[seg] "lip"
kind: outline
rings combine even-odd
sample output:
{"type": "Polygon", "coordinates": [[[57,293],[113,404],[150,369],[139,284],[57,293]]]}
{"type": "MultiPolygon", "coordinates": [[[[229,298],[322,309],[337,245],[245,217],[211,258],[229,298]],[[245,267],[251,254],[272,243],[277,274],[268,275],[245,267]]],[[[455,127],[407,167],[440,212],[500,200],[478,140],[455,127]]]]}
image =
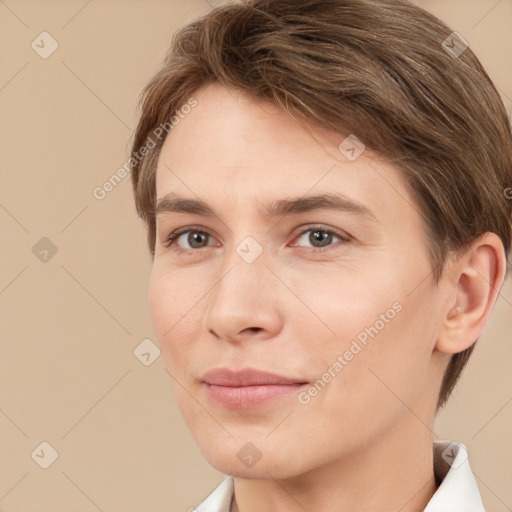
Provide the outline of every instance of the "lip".
{"type": "Polygon", "coordinates": [[[210,399],[226,408],[239,409],[255,407],[276,399],[288,397],[308,383],[303,380],[292,378],[264,371],[249,368],[236,371],[225,368],[217,368],[207,372],[202,376],[201,381],[205,388],[207,394],[210,399]]]}

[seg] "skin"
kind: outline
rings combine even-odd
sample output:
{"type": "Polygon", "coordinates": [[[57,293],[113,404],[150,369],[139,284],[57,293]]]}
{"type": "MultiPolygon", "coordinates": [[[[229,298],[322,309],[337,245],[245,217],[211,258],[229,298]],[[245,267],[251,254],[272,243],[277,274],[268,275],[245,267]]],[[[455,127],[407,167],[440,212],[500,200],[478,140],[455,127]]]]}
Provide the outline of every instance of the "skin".
{"type": "Polygon", "coordinates": [[[256,101],[245,93],[211,84],[195,92],[198,105],[168,134],[157,166],[157,199],[171,193],[205,201],[218,215],[209,217],[190,213],[163,212],[157,216],[157,238],[149,291],[151,315],[183,417],[207,461],[221,472],[235,476],[235,509],[243,512],[316,510],[393,511],[422,511],[436,490],[432,459],[433,423],[441,379],[451,354],[470,346],[478,337],[490,313],[504,276],[505,260],[500,239],[492,233],[485,234],[464,254],[449,259],[439,284],[433,283],[425,233],[419,212],[397,169],[366,149],[355,161],[349,161],[337,148],[346,136],[315,128],[307,130],[272,103],[256,101]],[[354,339],[398,302],[402,308],[308,404],[301,404],[295,394],[249,409],[227,409],[209,399],[200,376],[214,367],[255,368],[315,383],[350,347],[354,339]],[[375,218],[350,212],[325,209],[273,217],[264,214],[264,205],[271,200],[337,191],[369,209],[375,218]],[[257,241],[263,252],[249,264],[235,250],[248,235],[257,241]],[[236,455],[249,441],[257,448],[262,458],[249,468],[236,455]],[[323,228],[340,234],[316,245],[321,251],[313,253],[312,233],[323,228]],[[183,227],[192,229],[168,247],[163,246],[170,234],[183,227]],[[199,244],[192,235],[198,230],[208,234],[199,244]]]}

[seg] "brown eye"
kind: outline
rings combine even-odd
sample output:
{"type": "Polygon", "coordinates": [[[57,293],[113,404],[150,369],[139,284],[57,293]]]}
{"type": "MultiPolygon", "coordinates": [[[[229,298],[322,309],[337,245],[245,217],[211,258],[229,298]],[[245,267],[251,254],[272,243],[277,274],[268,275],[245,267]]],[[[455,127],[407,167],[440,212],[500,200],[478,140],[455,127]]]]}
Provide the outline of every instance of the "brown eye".
{"type": "Polygon", "coordinates": [[[330,245],[333,239],[333,235],[325,231],[321,230],[314,230],[316,231],[311,231],[309,237],[308,241],[315,247],[321,247],[330,245]]]}
{"type": "Polygon", "coordinates": [[[344,236],[328,229],[315,227],[311,227],[303,231],[302,231],[297,239],[297,245],[307,248],[322,250],[322,249],[327,248],[333,245],[337,242],[349,242],[350,240],[348,236],[344,236]]]}
{"type": "Polygon", "coordinates": [[[199,249],[208,245],[207,242],[210,236],[209,234],[203,231],[189,228],[190,229],[178,230],[170,235],[164,245],[169,247],[174,245],[178,247],[177,250],[188,250],[199,249]],[[180,245],[180,238],[182,242],[180,245]]]}
{"type": "Polygon", "coordinates": [[[202,232],[190,231],[187,238],[186,239],[188,244],[190,244],[191,248],[199,248],[204,246],[203,244],[205,240],[207,240],[208,235],[207,234],[202,232]]]}

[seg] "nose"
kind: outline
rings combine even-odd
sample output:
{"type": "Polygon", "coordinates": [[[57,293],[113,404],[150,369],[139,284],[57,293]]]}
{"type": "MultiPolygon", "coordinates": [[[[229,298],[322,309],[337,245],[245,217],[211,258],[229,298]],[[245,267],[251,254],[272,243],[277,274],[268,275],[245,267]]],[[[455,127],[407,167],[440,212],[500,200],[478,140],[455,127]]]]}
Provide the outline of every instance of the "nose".
{"type": "Polygon", "coordinates": [[[274,337],[282,327],[283,312],[280,307],[278,294],[279,290],[279,283],[277,279],[267,266],[267,260],[262,253],[258,259],[250,263],[246,262],[233,249],[233,254],[225,261],[218,278],[218,282],[207,296],[208,304],[207,309],[203,317],[203,328],[216,338],[232,343],[239,343],[252,340],[262,340],[274,337]]]}

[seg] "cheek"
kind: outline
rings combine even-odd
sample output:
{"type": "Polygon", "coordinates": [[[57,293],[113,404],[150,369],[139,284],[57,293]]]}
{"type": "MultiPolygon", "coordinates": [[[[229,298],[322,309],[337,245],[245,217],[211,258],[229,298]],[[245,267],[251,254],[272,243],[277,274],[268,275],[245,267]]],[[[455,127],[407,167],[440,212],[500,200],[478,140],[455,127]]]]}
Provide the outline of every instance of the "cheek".
{"type": "Polygon", "coordinates": [[[435,339],[435,329],[428,314],[429,306],[422,300],[414,299],[397,293],[400,299],[393,304],[399,307],[389,309],[387,299],[380,303],[380,307],[372,309],[363,328],[358,325],[353,325],[353,331],[360,330],[351,340],[356,343],[354,351],[359,351],[346,366],[342,385],[356,410],[364,417],[370,409],[381,417],[391,419],[403,409],[404,404],[411,406],[418,399],[427,383],[428,371],[435,339]]]}
{"type": "Polygon", "coordinates": [[[184,367],[184,361],[188,355],[192,330],[197,328],[197,309],[199,305],[197,296],[199,291],[196,287],[184,286],[179,274],[175,272],[171,273],[162,272],[155,265],[151,274],[149,285],[149,298],[150,314],[153,326],[169,370],[175,372],[184,367]]]}
{"type": "Polygon", "coordinates": [[[316,318],[311,317],[310,325],[325,326],[323,340],[318,343],[323,343],[329,338],[335,345],[335,349],[343,349],[347,342],[357,337],[363,342],[367,339],[371,339],[372,335],[379,337],[392,324],[400,321],[403,297],[401,296],[399,284],[388,276],[381,277],[368,271],[363,274],[351,269],[334,270],[325,275],[318,273],[313,278],[296,282],[295,289],[304,304],[297,305],[312,312],[316,318]]]}
{"type": "Polygon", "coordinates": [[[156,333],[160,343],[164,343],[165,333],[172,325],[172,317],[175,313],[172,306],[174,294],[169,285],[168,279],[156,270],[154,265],[150,278],[149,287],[149,302],[151,319],[156,333]]]}
{"type": "Polygon", "coordinates": [[[194,286],[190,286],[190,276],[179,269],[167,270],[163,261],[155,261],[149,280],[149,301],[151,317],[158,336],[161,342],[173,336],[176,331],[182,328],[183,322],[187,320],[187,315],[191,316],[195,309],[193,306],[198,302],[201,295],[200,282],[194,282],[194,286]]]}
{"type": "MultiPolygon", "coordinates": [[[[411,293],[411,283],[423,276],[422,269],[410,269],[406,276],[401,268],[394,272],[380,272],[375,266],[363,275],[353,272],[340,272],[335,280],[318,274],[314,279],[302,283],[298,292],[299,297],[308,297],[307,306],[318,315],[316,319],[312,314],[299,329],[303,334],[309,329],[310,336],[298,336],[304,344],[304,353],[310,353],[312,366],[317,378],[329,370],[341,377],[333,379],[336,383],[331,389],[341,387],[346,400],[363,398],[367,401],[390,392],[386,385],[407,397],[411,397],[421,384],[429,363],[435,340],[436,330],[432,305],[435,301],[435,292],[425,283],[411,293]],[[333,367],[340,355],[342,370],[339,364],[333,367]]],[[[397,267],[387,265],[387,269],[397,267]]]]}
{"type": "Polygon", "coordinates": [[[196,393],[190,385],[190,369],[195,361],[193,350],[195,335],[198,331],[197,302],[197,287],[184,286],[183,280],[178,276],[164,272],[160,273],[154,269],[151,275],[149,287],[149,301],[152,323],[161,349],[173,395],[184,420],[192,432],[197,432],[197,403],[190,397],[196,393]]]}

